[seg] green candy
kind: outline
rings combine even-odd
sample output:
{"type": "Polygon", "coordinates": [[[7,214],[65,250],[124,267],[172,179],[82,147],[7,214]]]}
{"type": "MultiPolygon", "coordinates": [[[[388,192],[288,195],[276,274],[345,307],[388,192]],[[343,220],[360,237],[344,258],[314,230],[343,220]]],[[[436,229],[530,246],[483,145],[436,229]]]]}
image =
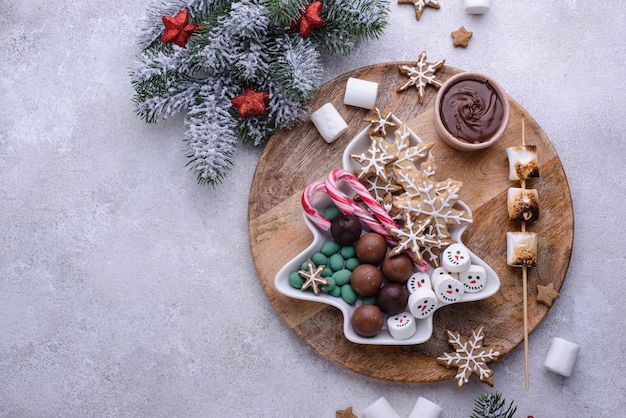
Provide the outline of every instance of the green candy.
{"type": "Polygon", "coordinates": [[[374,295],[375,296],[364,297],[362,302],[364,303],[362,304],[376,304],[376,296],[374,295]]]}
{"type": "Polygon", "coordinates": [[[346,260],[345,264],[345,268],[351,271],[352,271],[358,266],[361,264],[358,258],[350,258],[346,260]]]}
{"type": "Polygon", "coordinates": [[[328,291],[328,294],[334,297],[340,297],[341,295],[341,287],[339,286],[335,286],[333,289],[328,291]]]}
{"type": "Polygon", "coordinates": [[[292,287],[300,289],[302,286],[304,282],[304,278],[297,272],[292,272],[289,276],[289,282],[292,287]]]}
{"type": "Polygon", "coordinates": [[[346,260],[347,260],[356,256],[356,250],[354,246],[352,245],[348,245],[350,246],[345,246],[341,248],[340,253],[342,257],[346,260]]]}
{"type": "Polygon", "coordinates": [[[325,265],[326,265],[328,260],[327,256],[320,252],[314,254],[311,259],[316,266],[325,265]]]}
{"type": "Polygon", "coordinates": [[[330,257],[332,255],[338,253],[341,248],[340,244],[334,241],[327,241],[323,246],[320,251],[323,255],[330,257]]]}
{"type": "Polygon", "coordinates": [[[328,281],[329,279],[329,284],[325,285],[322,286],[322,288],[329,292],[336,288],[336,283],[335,279],[331,276],[327,277],[327,279],[328,281]]]}
{"type": "Polygon", "coordinates": [[[348,284],[350,281],[351,276],[352,272],[346,269],[342,269],[337,271],[332,275],[337,285],[338,286],[342,286],[348,284]]]}
{"type": "Polygon", "coordinates": [[[300,269],[301,270],[303,270],[308,271],[309,267],[308,266],[308,260],[306,260],[301,264],[300,269]]]}
{"type": "Polygon", "coordinates": [[[355,303],[357,299],[357,295],[353,289],[349,284],[347,284],[341,287],[341,296],[343,300],[347,303],[351,305],[355,303]]]}
{"type": "Polygon", "coordinates": [[[344,263],[345,262],[343,258],[340,254],[336,253],[329,257],[328,266],[335,272],[339,270],[343,269],[344,263]]]}
{"type": "Polygon", "coordinates": [[[331,206],[323,212],[323,216],[327,219],[332,221],[335,218],[340,214],[341,214],[340,210],[335,206],[331,206]]]}
{"type": "Polygon", "coordinates": [[[332,276],[333,272],[329,267],[326,267],[323,271],[321,275],[321,277],[327,278],[332,276]]]}

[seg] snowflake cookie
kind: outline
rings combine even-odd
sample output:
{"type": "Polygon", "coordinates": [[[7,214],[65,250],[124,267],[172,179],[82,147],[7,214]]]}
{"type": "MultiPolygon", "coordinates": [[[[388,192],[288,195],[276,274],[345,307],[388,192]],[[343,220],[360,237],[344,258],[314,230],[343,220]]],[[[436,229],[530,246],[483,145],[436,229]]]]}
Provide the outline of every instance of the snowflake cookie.
{"type": "Polygon", "coordinates": [[[449,368],[458,368],[458,372],[455,376],[457,383],[457,389],[462,389],[463,385],[467,383],[471,375],[474,374],[478,376],[481,382],[486,383],[490,386],[493,386],[493,371],[488,368],[487,363],[497,360],[501,353],[491,348],[487,348],[483,346],[484,334],[482,325],[472,332],[471,337],[467,340],[460,336],[460,333],[454,332],[448,330],[447,334],[449,338],[448,342],[454,347],[456,351],[452,353],[446,353],[442,356],[437,358],[438,363],[449,368]]]}
{"type": "Polygon", "coordinates": [[[408,81],[397,88],[397,92],[401,92],[412,86],[414,86],[418,91],[420,105],[424,102],[425,94],[425,88],[429,83],[438,88],[443,84],[435,77],[435,72],[443,66],[445,62],[445,58],[434,63],[426,63],[427,56],[426,51],[422,51],[419,55],[415,66],[403,65],[399,65],[398,68],[401,73],[409,77],[408,81]]]}
{"type": "Polygon", "coordinates": [[[421,17],[426,6],[431,7],[435,9],[440,9],[439,0],[398,0],[398,4],[413,4],[415,8],[415,14],[416,20],[420,20],[421,17]]]}

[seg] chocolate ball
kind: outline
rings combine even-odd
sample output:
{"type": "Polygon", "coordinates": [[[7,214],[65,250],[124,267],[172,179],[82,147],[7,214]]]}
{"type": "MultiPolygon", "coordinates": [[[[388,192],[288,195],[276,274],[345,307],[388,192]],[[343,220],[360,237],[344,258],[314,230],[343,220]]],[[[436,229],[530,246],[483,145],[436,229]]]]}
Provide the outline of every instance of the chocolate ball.
{"type": "Polygon", "coordinates": [[[382,271],[384,275],[389,281],[401,284],[406,283],[413,272],[413,263],[410,257],[406,254],[403,253],[398,255],[387,257],[383,260],[382,267],[382,271]]]}
{"type": "Polygon", "coordinates": [[[387,245],[385,239],[380,234],[373,232],[369,232],[360,237],[355,247],[357,257],[361,262],[369,264],[378,265],[385,257],[387,250],[387,245]]]}
{"type": "Polygon", "coordinates": [[[373,337],[377,335],[382,328],[384,321],[384,316],[380,309],[376,305],[364,304],[356,308],[352,315],[351,322],[354,331],[359,335],[363,337],[373,337]]]}
{"type": "Polygon", "coordinates": [[[407,305],[409,295],[407,289],[402,285],[395,283],[387,283],[378,291],[377,298],[377,304],[381,310],[383,312],[390,315],[396,315],[404,311],[407,305]]]}
{"type": "Polygon", "coordinates": [[[355,292],[362,297],[367,297],[375,295],[382,283],[382,276],[377,267],[370,264],[361,264],[355,268],[352,272],[350,280],[350,284],[355,292]]]}
{"type": "Polygon", "coordinates": [[[332,220],[330,229],[333,239],[338,243],[342,245],[349,245],[354,243],[360,237],[362,230],[362,226],[360,220],[355,215],[349,214],[350,215],[340,214],[332,220]]]}

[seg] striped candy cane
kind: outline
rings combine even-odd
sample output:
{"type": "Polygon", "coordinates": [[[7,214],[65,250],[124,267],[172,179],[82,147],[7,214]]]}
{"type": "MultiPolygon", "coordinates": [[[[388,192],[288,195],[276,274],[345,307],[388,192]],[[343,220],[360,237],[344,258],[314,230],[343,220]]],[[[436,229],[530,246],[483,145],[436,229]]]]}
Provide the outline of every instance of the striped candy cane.
{"type": "Polygon", "coordinates": [[[325,231],[329,230],[332,223],[316,210],[312,203],[312,196],[317,192],[327,193],[326,184],[323,182],[315,182],[306,187],[301,197],[301,203],[306,216],[318,227],[325,231]]]}
{"type": "Polygon", "coordinates": [[[387,231],[386,226],[391,227],[398,228],[397,224],[392,220],[384,209],[361,183],[358,178],[346,170],[338,169],[331,172],[326,179],[326,188],[328,194],[342,212],[355,215],[366,225],[373,231],[378,233],[385,238],[386,241],[392,245],[396,245],[399,241],[387,231]],[[344,182],[362,199],[365,204],[371,211],[369,212],[340,190],[339,185],[340,182],[344,182]]]}

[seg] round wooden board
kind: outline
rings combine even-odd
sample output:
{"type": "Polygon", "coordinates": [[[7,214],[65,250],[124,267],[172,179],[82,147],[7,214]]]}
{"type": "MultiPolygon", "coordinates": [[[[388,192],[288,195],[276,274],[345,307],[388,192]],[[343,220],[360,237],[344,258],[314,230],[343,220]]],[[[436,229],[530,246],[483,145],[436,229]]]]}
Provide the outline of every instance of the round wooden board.
{"type": "MultiPolygon", "coordinates": [[[[552,283],[557,291],[561,288],[567,272],[573,244],[574,224],[571,197],[565,173],[553,145],[537,123],[512,98],[510,123],[503,139],[489,149],[472,153],[458,152],[445,145],[436,135],[432,121],[436,88],[427,85],[424,104],[419,105],[417,89],[396,93],[396,88],[407,80],[397,69],[398,64],[415,65],[409,62],[380,64],[359,69],[335,78],[322,86],[311,103],[311,109],[315,110],[328,102],[334,104],[350,129],[332,144],[326,144],[310,120],[295,129],[276,133],[267,144],[257,166],[250,190],[248,219],[249,241],[259,280],[271,303],[289,328],[321,356],[359,374],[382,380],[417,383],[452,379],[457,371],[437,364],[436,357],[454,350],[447,342],[446,328],[468,336],[479,324],[484,326],[486,345],[506,354],[523,341],[522,269],[506,266],[506,231],[520,231],[520,224],[509,221],[506,205],[508,187],[519,187],[508,179],[508,162],[504,148],[521,143],[522,115],[525,119],[526,144],[537,144],[541,177],[527,182],[527,187],[537,188],[540,198],[541,218],[527,229],[538,233],[539,244],[538,266],[528,270],[528,326],[531,333],[549,312],[548,307],[536,301],[537,286],[552,283]],[[300,200],[302,191],[311,182],[323,180],[331,170],[340,167],[343,150],[353,137],[368,125],[362,120],[373,113],[369,110],[343,105],[343,95],[348,77],[379,82],[377,107],[392,111],[426,142],[435,142],[432,151],[437,167],[437,179],[453,178],[464,182],[460,198],[472,208],[474,221],[462,236],[463,242],[498,273],[502,288],[493,296],[481,301],[451,305],[438,310],[434,317],[432,338],[425,343],[412,346],[383,346],[354,344],[344,338],[342,330],[343,319],[339,310],[325,304],[295,300],[279,294],[274,287],[274,278],[279,269],[311,243],[312,235],[304,223],[300,200]]],[[[461,70],[444,66],[436,74],[442,82],[461,70]]],[[[525,365],[519,364],[521,377],[525,365]]]]}

